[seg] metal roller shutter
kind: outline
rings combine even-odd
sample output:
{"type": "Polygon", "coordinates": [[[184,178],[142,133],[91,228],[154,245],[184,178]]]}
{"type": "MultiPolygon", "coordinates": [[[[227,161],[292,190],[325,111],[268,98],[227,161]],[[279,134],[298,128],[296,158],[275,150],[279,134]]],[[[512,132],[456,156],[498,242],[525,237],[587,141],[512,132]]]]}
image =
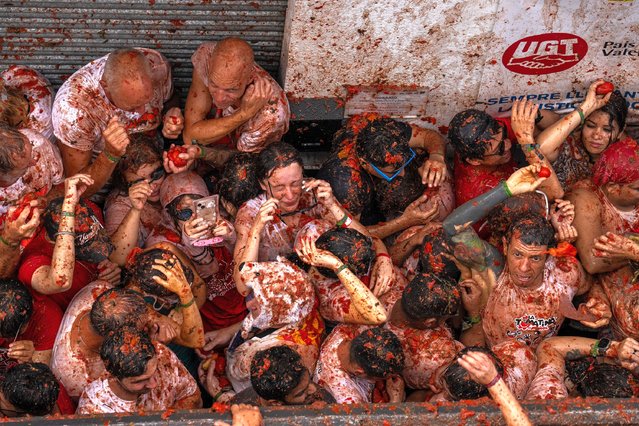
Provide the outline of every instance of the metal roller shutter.
{"type": "Polygon", "coordinates": [[[14,63],[32,66],[45,74],[56,88],[80,67],[118,47],[146,47],[160,50],[174,64],[174,82],[185,98],[190,83],[192,68],[189,58],[201,42],[231,36],[244,38],[253,46],[257,62],[276,77],[279,65],[287,4],[288,0],[204,0],[182,1],[154,0],[110,0],[76,1],[70,0],[44,1],[25,0],[21,1],[0,1],[0,70],[14,63]]]}

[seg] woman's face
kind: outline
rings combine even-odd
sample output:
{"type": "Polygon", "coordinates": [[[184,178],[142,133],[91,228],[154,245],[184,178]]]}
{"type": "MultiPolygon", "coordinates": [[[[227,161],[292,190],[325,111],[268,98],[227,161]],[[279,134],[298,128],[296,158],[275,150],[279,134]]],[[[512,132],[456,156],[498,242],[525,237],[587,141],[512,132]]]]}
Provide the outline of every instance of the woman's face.
{"type": "Polygon", "coordinates": [[[153,192],[148,198],[148,201],[153,202],[159,201],[160,193],[160,188],[166,176],[162,163],[158,161],[154,163],[142,165],[136,172],[125,170],[124,176],[129,185],[131,185],[142,181],[146,179],[149,183],[153,192]]]}
{"type": "Polygon", "coordinates": [[[595,159],[607,148],[609,144],[617,139],[620,131],[618,124],[613,120],[610,126],[610,115],[602,111],[598,110],[588,116],[582,129],[581,134],[583,144],[587,152],[595,159]]]}
{"type": "MultiPolygon", "coordinates": [[[[176,206],[176,209],[178,212],[187,210],[191,210],[191,215],[188,219],[182,220],[179,218],[177,218],[178,222],[182,223],[187,221],[191,216],[195,214],[196,210],[195,203],[195,199],[189,195],[185,195],[181,197],[176,206]]],[[[186,217],[186,215],[182,217],[186,217]]]]}
{"type": "Polygon", "coordinates": [[[302,193],[303,175],[303,169],[297,162],[284,167],[276,168],[272,173],[268,179],[263,180],[260,184],[263,190],[266,191],[268,196],[279,200],[279,208],[282,213],[289,213],[297,210],[302,193]]]}

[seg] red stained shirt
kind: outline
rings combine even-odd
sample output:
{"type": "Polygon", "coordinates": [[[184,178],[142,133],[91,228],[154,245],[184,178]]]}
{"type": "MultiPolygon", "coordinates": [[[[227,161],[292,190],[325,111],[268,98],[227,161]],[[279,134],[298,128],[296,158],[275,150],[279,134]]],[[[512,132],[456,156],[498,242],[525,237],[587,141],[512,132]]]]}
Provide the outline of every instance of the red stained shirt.
{"type": "MultiPolygon", "coordinates": [[[[33,299],[33,313],[24,332],[17,337],[16,341],[29,340],[33,342],[36,351],[52,350],[55,340],[62,318],[63,314],[59,306],[46,296],[41,296],[33,299]]],[[[13,341],[13,337],[9,338],[0,338],[0,347],[7,348],[13,341]]]]}

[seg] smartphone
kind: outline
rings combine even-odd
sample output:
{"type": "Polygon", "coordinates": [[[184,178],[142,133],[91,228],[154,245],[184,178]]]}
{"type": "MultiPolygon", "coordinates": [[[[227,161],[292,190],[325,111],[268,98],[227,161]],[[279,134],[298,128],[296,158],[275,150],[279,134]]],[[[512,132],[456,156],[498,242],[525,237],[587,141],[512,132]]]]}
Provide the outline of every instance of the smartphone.
{"type": "Polygon", "coordinates": [[[215,226],[219,215],[219,195],[216,194],[211,196],[199,199],[195,201],[196,213],[197,217],[201,218],[205,221],[212,226],[215,226]]]}

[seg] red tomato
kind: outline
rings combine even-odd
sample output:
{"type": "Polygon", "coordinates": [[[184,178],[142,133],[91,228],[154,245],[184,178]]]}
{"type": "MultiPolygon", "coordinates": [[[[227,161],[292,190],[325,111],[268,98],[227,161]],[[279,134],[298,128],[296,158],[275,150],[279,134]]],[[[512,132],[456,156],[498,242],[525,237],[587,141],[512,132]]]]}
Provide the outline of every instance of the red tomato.
{"type": "Polygon", "coordinates": [[[177,167],[183,167],[187,165],[188,161],[178,156],[182,153],[187,153],[187,148],[183,146],[174,146],[168,151],[167,155],[169,160],[177,167]]]}
{"type": "Polygon", "coordinates": [[[601,84],[596,88],[596,94],[599,95],[605,95],[613,91],[615,86],[611,83],[609,82],[605,82],[601,84]]]}
{"type": "Polygon", "coordinates": [[[542,166],[539,172],[538,171],[538,176],[541,177],[546,178],[551,176],[551,171],[549,168],[545,167],[542,166]]]}

